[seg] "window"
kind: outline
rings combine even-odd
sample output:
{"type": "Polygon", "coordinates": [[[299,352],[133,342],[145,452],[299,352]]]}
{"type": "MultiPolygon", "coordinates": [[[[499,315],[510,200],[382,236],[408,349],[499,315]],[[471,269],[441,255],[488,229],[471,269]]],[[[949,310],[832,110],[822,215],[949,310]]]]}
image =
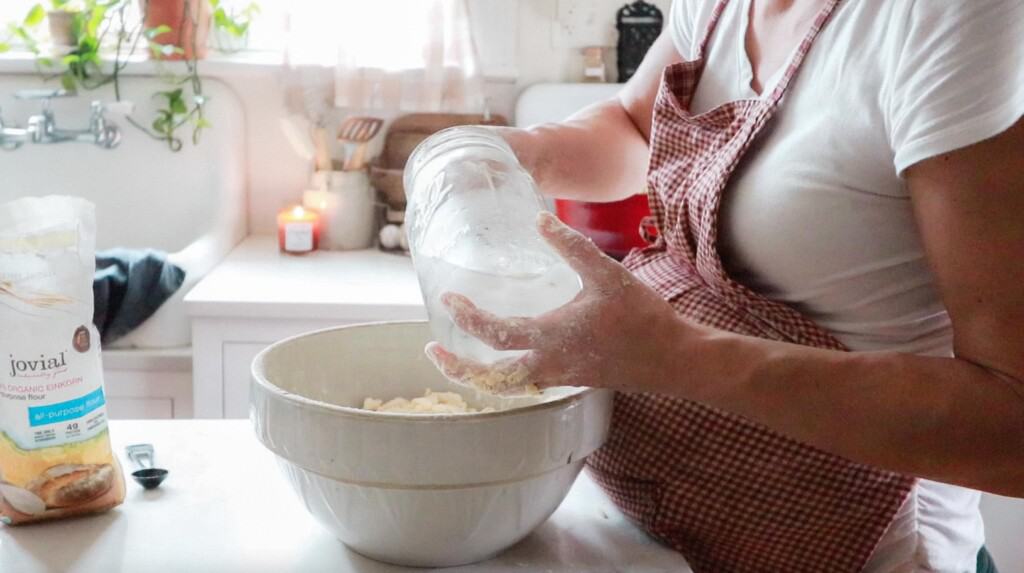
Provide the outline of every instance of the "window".
{"type": "Polygon", "coordinates": [[[39,1],[35,0],[6,0],[0,4],[0,21],[6,22],[13,21],[21,21],[28,12],[39,1]]]}
{"type": "MultiPolygon", "coordinates": [[[[261,11],[251,25],[247,50],[282,53],[291,42],[291,60],[295,63],[313,63],[334,65],[337,60],[335,49],[339,44],[368,47],[361,57],[364,64],[385,69],[398,69],[416,64],[409,46],[422,45],[428,33],[429,11],[432,0],[256,0],[261,11]]],[[[468,11],[476,37],[487,39],[475,45],[485,72],[506,75],[515,68],[516,26],[519,0],[468,0],[468,11]]],[[[20,23],[34,5],[49,6],[49,0],[0,0],[0,42],[8,41],[7,23],[20,23]]],[[[36,37],[45,44],[49,36],[47,22],[43,21],[36,29],[36,37]]],[[[221,0],[224,6],[237,8],[247,6],[250,0],[221,0]]],[[[137,8],[138,0],[125,0],[133,12],[137,8]]],[[[9,39],[16,51],[21,42],[15,37],[9,39]]]]}
{"type": "Polygon", "coordinates": [[[0,43],[4,44],[5,48],[15,49],[23,45],[22,41],[9,30],[10,26],[20,25],[34,5],[38,3],[37,0],[3,0],[0,4],[0,43]]]}

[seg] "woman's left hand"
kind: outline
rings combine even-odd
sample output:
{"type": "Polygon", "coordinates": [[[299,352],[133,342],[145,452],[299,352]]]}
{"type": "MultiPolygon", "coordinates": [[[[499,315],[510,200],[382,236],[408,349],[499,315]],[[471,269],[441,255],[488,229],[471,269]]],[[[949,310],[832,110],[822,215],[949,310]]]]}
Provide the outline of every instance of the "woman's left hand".
{"type": "Polygon", "coordinates": [[[534,318],[509,318],[496,316],[477,307],[465,296],[447,292],[442,298],[456,324],[462,329],[497,350],[528,350],[524,356],[486,365],[457,356],[436,343],[427,345],[427,354],[448,378],[471,385],[482,380],[499,381],[497,391],[506,391],[531,384],[541,388],[555,386],[589,386],[625,390],[648,390],[666,378],[669,365],[684,351],[690,329],[667,302],[618,263],[605,255],[587,238],[566,226],[548,212],[538,216],[538,229],[541,235],[581,277],[584,286],[574,300],[559,308],[534,318]]]}

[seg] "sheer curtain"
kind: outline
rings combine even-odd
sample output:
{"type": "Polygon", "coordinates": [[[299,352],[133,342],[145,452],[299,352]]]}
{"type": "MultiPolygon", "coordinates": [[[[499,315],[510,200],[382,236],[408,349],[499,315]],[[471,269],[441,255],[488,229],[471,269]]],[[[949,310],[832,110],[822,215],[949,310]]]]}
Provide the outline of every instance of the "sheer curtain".
{"type": "Polygon", "coordinates": [[[288,58],[292,64],[317,63],[331,65],[335,68],[335,103],[336,107],[404,111],[480,111],[483,107],[483,91],[480,67],[473,39],[465,0],[301,0],[290,5],[288,58]]]}

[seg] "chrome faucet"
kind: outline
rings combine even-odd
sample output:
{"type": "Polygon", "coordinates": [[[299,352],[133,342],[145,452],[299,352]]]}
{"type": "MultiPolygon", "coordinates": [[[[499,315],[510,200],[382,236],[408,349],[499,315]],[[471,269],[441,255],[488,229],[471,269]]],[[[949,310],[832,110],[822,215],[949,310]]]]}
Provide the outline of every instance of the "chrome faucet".
{"type": "Polygon", "coordinates": [[[0,113],[0,149],[7,150],[15,150],[25,143],[31,140],[31,136],[27,129],[18,127],[8,127],[3,123],[2,113],[0,113]]]}
{"type": "Polygon", "coordinates": [[[71,142],[91,143],[105,149],[112,149],[120,143],[121,135],[119,127],[104,116],[106,112],[130,114],[134,106],[126,101],[107,104],[97,101],[91,102],[91,113],[89,127],[85,129],[59,129],[51,105],[52,98],[69,97],[77,94],[62,89],[52,90],[41,90],[23,90],[15,93],[15,97],[22,100],[31,99],[41,100],[42,109],[40,114],[29,117],[25,128],[4,126],[0,117],[0,148],[11,150],[18,148],[25,143],[44,144],[71,142]]]}

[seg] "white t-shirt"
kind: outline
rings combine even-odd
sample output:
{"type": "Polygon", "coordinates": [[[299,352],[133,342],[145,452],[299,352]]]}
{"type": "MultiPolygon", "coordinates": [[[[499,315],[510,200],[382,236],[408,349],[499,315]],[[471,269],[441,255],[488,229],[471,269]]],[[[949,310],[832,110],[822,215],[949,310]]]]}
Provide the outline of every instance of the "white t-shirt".
{"type": "MultiPolygon", "coordinates": [[[[775,117],[740,164],[723,199],[720,246],[726,266],[737,279],[769,297],[790,304],[827,329],[852,350],[891,350],[943,356],[952,355],[952,328],[926,260],[901,172],[918,161],[986,139],[1006,130],[1024,115],[1024,3],[1020,0],[847,0],[841,2],[809,53],[775,117]]],[[[867,571],[917,571],[972,572],[984,537],[976,491],[921,480],[876,550],[867,571]]],[[[752,72],[743,43],[751,0],[731,0],[708,46],[706,66],[690,110],[699,113],[731,100],[760,97],[750,86],[752,72]]],[[[675,0],[670,18],[670,33],[683,59],[694,59],[716,1],[712,0],[675,0]]],[[[782,74],[762,79],[764,95],[770,93],[782,74]]]]}

